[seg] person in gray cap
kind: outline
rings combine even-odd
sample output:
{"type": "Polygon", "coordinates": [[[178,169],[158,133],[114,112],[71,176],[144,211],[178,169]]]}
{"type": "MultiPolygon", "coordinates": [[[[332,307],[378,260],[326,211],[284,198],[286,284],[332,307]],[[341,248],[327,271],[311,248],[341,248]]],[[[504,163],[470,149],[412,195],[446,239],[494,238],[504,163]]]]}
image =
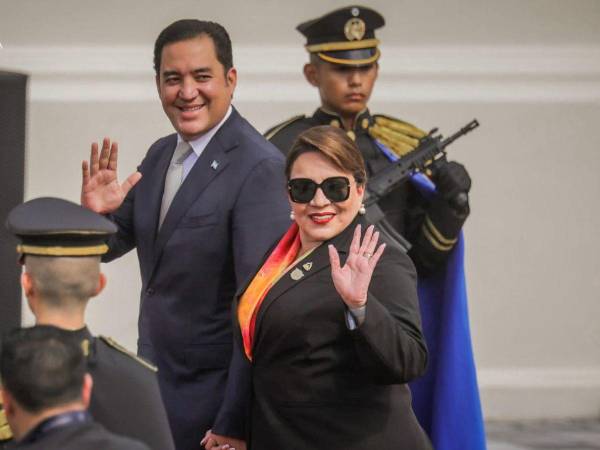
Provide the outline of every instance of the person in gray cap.
{"type": "Polygon", "coordinates": [[[110,431],[140,440],[155,450],[174,449],[170,430],[158,386],[154,367],[126,350],[111,338],[102,336],[94,337],[85,324],[85,311],[90,298],[100,294],[106,283],[106,278],[100,271],[100,258],[108,249],[105,241],[116,232],[116,226],[104,217],[74,203],[56,198],[38,198],[19,205],[10,212],[6,224],[9,231],[20,239],[17,249],[24,267],[21,283],[37,325],[52,325],[68,331],[81,345],[87,359],[88,369],[94,380],[95,386],[90,405],[90,411],[94,418],[110,431]]]}
{"type": "Polygon", "coordinates": [[[148,450],[147,446],[138,441],[111,433],[93,419],[88,411],[93,381],[87,370],[85,358],[79,342],[68,332],[52,326],[37,326],[13,331],[4,336],[0,350],[0,374],[3,383],[2,392],[8,420],[14,431],[17,442],[13,448],[21,450],[148,450]]]}

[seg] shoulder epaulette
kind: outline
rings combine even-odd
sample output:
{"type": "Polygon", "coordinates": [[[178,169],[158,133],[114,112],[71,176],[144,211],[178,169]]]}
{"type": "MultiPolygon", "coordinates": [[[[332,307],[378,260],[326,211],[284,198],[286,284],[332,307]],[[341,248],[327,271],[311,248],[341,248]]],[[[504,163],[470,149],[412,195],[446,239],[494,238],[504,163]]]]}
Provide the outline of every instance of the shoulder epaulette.
{"type": "Polygon", "coordinates": [[[124,347],[110,337],[100,335],[99,338],[106,344],[116,350],[128,356],[133,359],[137,362],[150,370],[154,372],[158,371],[157,367],[140,357],[135,354],[124,347]]]}
{"type": "Polygon", "coordinates": [[[374,123],[369,129],[369,135],[383,144],[390,149],[400,157],[414,150],[419,145],[419,140],[428,134],[410,123],[389,116],[381,115],[373,115],[374,123]]]}
{"type": "Polygon", "coordinates": [[[264,133],[264,137],[268,140],[269,140],[275,135],[282,130],[293,123],[297,121],[305,118],[306,116],[302,114],[303,115],[298,115],[291,118],[271,128],[264,133]]]}

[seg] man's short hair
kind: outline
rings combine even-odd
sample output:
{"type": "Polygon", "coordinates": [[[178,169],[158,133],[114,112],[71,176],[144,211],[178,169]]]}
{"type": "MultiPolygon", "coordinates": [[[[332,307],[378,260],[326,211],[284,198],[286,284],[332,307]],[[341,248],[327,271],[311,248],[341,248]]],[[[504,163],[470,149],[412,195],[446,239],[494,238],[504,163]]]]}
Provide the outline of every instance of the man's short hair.
{"type": "Polygon", "coordinates": [[[154,48],[154,67],[156,75],[159,76],[163,49],[166,45],[194,38],[202,35],[206,35],[210,37],[214,44],[217,59],[223,66],[226,74],[233,66],[232,47],[230,38],[224,27],[217,23],[209,21],[202,21],[194,19],[183,19],[175,22],[168,26],[161,32],[156,40],[154,48]]]}
{"type": "Polygon", "coordinates": [[[25,262],[26,272],[32,276],[39,297],[49,306],[56,308],[76,306],[74,303],[86,302],[96,294],[100,269],[100,256],[68,257],[51,257],[32,255],[26,255],[25,262]]]}
{"type": "Polygon", "coordinates": [[[17,329],[4,336],[0,349],[0,377],[4,389],[10,393],[15,400],[22,408],[31,413],[37,413],[53,407],[65,405],[80,400],[86,369],[86,361],[81,347],[77,340],[64,330],[51,326],[37,326],[29,328],[17,329]]]}

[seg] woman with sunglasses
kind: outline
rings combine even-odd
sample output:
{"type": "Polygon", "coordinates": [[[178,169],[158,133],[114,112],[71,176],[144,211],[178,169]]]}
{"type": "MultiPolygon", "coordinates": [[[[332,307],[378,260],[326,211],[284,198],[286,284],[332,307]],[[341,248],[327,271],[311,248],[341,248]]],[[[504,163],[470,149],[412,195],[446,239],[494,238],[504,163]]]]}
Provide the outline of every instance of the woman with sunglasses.
{"type": "Polygon", "coordinates": [[[366,177],[364,162],[353,141],[340,129],[320,125],[301,134],[288,155],[286,171],[293,224],[264,260],[260,269],[236,298],[238,341],[252,372],[252,405],[250,409],[250,448],[256,450],[281,449],[430,449],[429,441],[417,422],[411,408],[411,396],[406,383],[425,372],[427,352],[420,326],[414,266],[405,254],[379,241],[379,233],[366,224],[361,214],[366,177]]]}

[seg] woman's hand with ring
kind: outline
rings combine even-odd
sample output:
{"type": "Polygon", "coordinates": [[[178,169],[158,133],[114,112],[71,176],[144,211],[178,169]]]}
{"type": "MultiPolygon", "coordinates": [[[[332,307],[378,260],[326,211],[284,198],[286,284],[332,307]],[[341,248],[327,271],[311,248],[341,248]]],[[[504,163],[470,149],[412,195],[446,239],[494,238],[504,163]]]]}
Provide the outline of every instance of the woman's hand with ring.
{"type": "Polygon", "coordinates": [[[369,226],[361,243],[361,227],[359,224],[355,230],[346,261],[342,268],[340,264],[339,254],[333,245],[329,245],[329,253],[332,277],[335,288],[349,308],[357,308],[365,305],[367,301],[367,297],[368,289],[372,275],[374,269],[385,248],[385,244],[377,245],[379,237],[379,232],[375,232],[373,225],[369,226]]]}

